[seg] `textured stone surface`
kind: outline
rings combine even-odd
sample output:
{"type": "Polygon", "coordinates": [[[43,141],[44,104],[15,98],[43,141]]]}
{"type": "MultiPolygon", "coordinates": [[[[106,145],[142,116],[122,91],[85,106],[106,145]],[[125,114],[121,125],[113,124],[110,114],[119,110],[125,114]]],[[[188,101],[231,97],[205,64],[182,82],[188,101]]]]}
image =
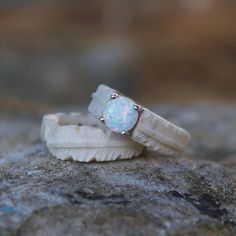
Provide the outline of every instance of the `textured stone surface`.
{"type": "Polygon", "coordinates": [[[96,163],[85,164],[69,161],[65,162],[57,160],[51,156],[40,142],[35,134],[39,129],[39,123],[31,119],[12,119],[8,122],[6,118],[0,119],[0,125],[6,134],[5,138],[1,137],[0,142],[1,146],[7,143],[8,147],[0,156],[0,235],[8,236],[17,235],[21,236],[28,235],[40,236],[77,235],[179,235],[227,235],[236,235],[236,171],[235,122],[235,107],[231,106],[212,105],[206,106],[196,105],[179,108],[167,106],[157,107],[156,111],[178,124],[189,130],[193,137],[189,149],[182,158],[167,158],[159,156],[154,153],[148,153],[144,156],[127,161],[120,161],[100,164],[96,163]],[[15,140],[9,130],[16,133],[15,140]],[[210,159],[214,161],[199,159],[210,159]]]}

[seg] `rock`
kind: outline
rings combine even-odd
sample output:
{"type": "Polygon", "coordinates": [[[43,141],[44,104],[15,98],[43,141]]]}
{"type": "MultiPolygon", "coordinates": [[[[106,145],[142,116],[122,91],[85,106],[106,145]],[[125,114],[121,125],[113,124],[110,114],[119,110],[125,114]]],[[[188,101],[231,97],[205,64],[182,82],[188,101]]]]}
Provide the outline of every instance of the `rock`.
{"type": "Polygon", "coordinates": [[[236,152],[236,119],[235,121],[236,113],[236,107],[232,105],[222,104],[216,104],[196,104],[192,106],[188,105],[183,107],[160,106],[154,109],[157,113],[165,117],[171,121],[181,126],[191,132],[192,138],[189,147],[187,151],[186,156],[190,156],[195,159],[205,159],[217,161],[223,160],[235,154],[236,152]]]}
{"type": "Polygon", "coordinates": [[[5,116],[1,116],[0,121],[0,163],[3,156],[1,158],[1,155],[10,154],[14,152],[13,151],[22,149],[26,147],[30,147],[33,143],[38,143],[39,141],[39,136],[40,128],[39,121],[36,121],[35,119],[23,117],[19,118],[14,118],[3,115],[5,116]]]}
{"type": "MultiPolygon", "coordinates": [[[[34,137],[30,132],[35,132],[39,127],[36,122],[27,122],[29,132],[25,131],[27,142],[21,142],[21,149],[17,148],[4,152],[0,160],[0,236],[25,236],[84,235],[158,235],[169,236],[188,235],[227,235],[236,235],[236,184],[235,165],[229,165],[234,159],[236,150],[226,142],[233,139],[234,112],[229,107],[219,107],[210,113],[208,106],[193,106],[178,108],[166,106],[155,108],[161,113],[190,131],[193,135],[193,139],[189,149],[183,157],[173,158],[163,157],[149,151],[145,156],[125,161],[86,164],[70,161],[59,161],[49,154],[44,145],[26,136],[34,137]],[[218,163],[208,160],[198,160],[209,156],[213,160],[213,149],[218,146],[227,152],[221,156],[227,158],[226,162],[217,155],[218,163]],[[209,137],[214,138],[207,142],[209,137]]],[[[9,121],[9,125],[18,123],[17,118],[9,121]]],[[[10,147],[11,141],[10,139],[7,146],[10,147]]]]}

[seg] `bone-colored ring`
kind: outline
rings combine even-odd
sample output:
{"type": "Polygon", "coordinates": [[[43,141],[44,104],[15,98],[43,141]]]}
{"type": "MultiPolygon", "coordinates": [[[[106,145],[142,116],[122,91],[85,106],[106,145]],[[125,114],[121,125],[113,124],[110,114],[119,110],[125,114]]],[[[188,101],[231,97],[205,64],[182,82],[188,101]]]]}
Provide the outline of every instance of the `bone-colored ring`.
{"type": "Polygon", "coordinates": [[[88,115],[83,115],[79,113],[74,113],[68,114],[60,113],[58,114],[50,114],[44,116],[41,129],[41,138],[46,144],[51,154],[57,158],[63,160],[71,160],[83,162],[98,161],[110,161],[120,159],[127,159],[138,156],[143,152],[143,146],[125,137],[112,132],[103,126],[94,118],[88,115]]]}
{"type": "MultiPolygon", "coordinates": [[[[125,116],[130,113],[127,109],[130,109],[130,102],[133,103],[134,109],[136,109],[139,115],[137,121],[129,131],[125,130],[119,133],[123,134],[127,134],[132,140],[137,142],[153,150],[165,155],[174,156],[181,154],[184,150],[190,138],[190,134],[185,130],[171,123],[149,110],[137,104],[133,101],[123,95],[119,92],[105,85],[99,85],[95,93],[92,94],[92,100],[90,104],[88,109],[91,114],[95,117],[99,119],[109,128],[110,128],[107,121],[104,117],[106,117],[105,113],[109,112],[108,120],[112,115],[112,109],[109,108],[114,107],[114,101],[112,105],[112,102],[110,101],[121,97],[123,103],[125,99],[127,100],[126,112],[125,116]]],[[[123,119],[124,117],[119,117],[118,121],[123,119]]],[[[121,116],[122,116],[122,112],[120,112],[121,116]]]]}

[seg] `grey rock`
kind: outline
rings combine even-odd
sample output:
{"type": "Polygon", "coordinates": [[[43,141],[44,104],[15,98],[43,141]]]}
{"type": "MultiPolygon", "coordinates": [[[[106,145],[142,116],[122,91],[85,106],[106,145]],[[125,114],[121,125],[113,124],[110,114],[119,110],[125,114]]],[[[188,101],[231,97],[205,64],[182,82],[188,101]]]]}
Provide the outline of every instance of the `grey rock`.
{"type": "MultiPolygon", "coordinates": [[[[211,112],[208,107],[199,105],[179,108],[168,106],[158,107],[154,109],[166,117],[188,129],[192,133],[193,139],[189,149],[183,157],[172,158],[164,157],[152,152],[147,153],[141,157],[126,161],[120,161],[104,163],[92,163],[88,164],[69,161],[60,161],[51,156],[44,145],[40,143],[32,132],[38,132],[40,124],[35,121],[26,121],[25,126],[21,124],[20,132],[15,125],[16,138],[20,144],[20,148],[13,148],[17,140],[12,141],[12,135],[8,131],[8,151],[3,152],[0,161],[0,236],[25,235],[43,236],[74,235],[161,235],[165,236],[182,235],[227,235],[236,235],[236,168],[235,159],[236,153],[234,145],[228,143],[234,136],[234,123],[232,107],[210,108],[215,110],[211,112]],[[206,160],[209,153],[210,159],[214,159],[213,150],[218,146],[227,153],[222,152],[222,158],[216,157],[217,162],[206,160]],[[21,133],[25,133],[26,142],[22,140],[21,133]],[[221,120],[227,120],[227,125],[221,120]],[[213,138],[207,143],[209,137],[213,138]]],[[[20,119],[11,119],[6,127],[17,123],[20,119]]],[[[2,122],[7,122],[3,118],[0,122],[0,128],[2,122]]]]}
{"type": "Polygon", "coordinates": [[[177,124],[186,129],[191,133],[192,137],[189,147],[186,153],[188,157],[190,156],[196,159],[205,159],[217,161],[230,157],[236,153],[236,107],[233,105],[221,104],[217,104],[213,103],[211,104],[198,104],[185,106],[181,107],[175,106],[175,107],[166,105],[155,108],[154,109],[157,113],[163,116],[169,120],[177,124]]]}
{"type": "Polygon", "coordinates": [[[39,133],[40,127],[39,122],[38,122],[31,118],[15,118],[4,116],[3,115],[0,119],[0,161],[1,163],[1,158],[6,158],[13,153],[18,150],[18,151],[24,148],[29,147],[34,143],[38,143],[39,141],[39,133]],[[5,156],[3,155],[7,155],[7,157],[5,156]]]}

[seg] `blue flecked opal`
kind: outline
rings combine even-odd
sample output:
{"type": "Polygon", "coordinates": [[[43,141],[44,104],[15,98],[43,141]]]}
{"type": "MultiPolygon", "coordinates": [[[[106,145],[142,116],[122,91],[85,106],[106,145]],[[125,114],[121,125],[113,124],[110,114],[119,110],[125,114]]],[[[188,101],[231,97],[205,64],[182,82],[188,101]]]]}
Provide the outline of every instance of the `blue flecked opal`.
{"type": "Polygon", "coordinates": [[[108,128],[109,128],[113,131],[118,133],[127,132],[134,128],[138,120],[139,114],[137,110],[135,108],[135,104],[129,99],[125,97],[117,97],[117,98],[110,100],[107,104],[104,111],[103,116],[105,120],[105,122],[108,128]]]}

